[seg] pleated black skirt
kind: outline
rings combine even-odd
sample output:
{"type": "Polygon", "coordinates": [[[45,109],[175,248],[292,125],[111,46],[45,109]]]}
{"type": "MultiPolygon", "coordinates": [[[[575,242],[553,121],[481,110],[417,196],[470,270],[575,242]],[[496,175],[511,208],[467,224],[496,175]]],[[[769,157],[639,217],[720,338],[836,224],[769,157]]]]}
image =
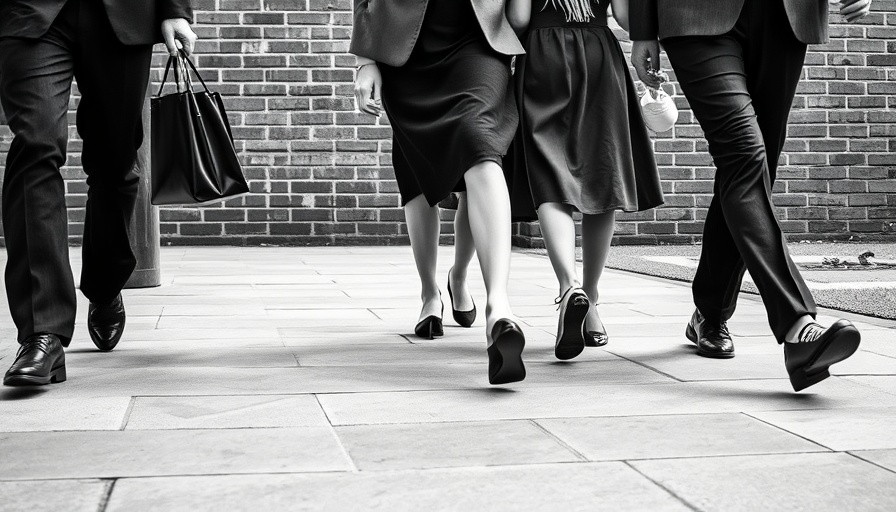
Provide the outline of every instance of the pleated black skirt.
{"type": "Polygon", "coordinates": [[[570,204],[584,214],[598,214],[614,210],[639,211],[662,205],[663,198],[651,140],[641,115],[638,97],[621,48],[606,21],[606,6],[594,5],[595,18],[586,23],[567,23],[563,14],[548,5],[544,10],[534,5],[530,29],[524,42],[528,54],[517,60],[515,81],[520,115],[520,129],[514,144],[511,178],[514,219],[521,220],[535,219],[535,208],[546,202],[570,204]]]}

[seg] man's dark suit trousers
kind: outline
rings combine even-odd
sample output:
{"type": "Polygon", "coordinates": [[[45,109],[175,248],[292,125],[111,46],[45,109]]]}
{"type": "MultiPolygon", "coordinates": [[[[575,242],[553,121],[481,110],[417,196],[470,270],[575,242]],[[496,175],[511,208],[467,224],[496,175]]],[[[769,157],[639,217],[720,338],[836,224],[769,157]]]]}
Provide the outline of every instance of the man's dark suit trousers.
{"type": "Polygon", "coordinates": [[[139,179],[135,169],[136,152],[143,140],[141,119],[152,53],[152,46],[125,46],[115,37],[100,0],[69,0],[46,34],[38,38],[0,38],[0,98],[14,137],[8,154],[3,187],[2,216],[7,253],[6,286],[10,307],[20,341],[34,333],[51,333],[70,339],[74,329],[76,297],[69,259],[65,183],[59,169],[65,162],[69,136],[67,115],[73,77],[77,79],[81,98],[77,111],[77,130],[83,141],[81,163],[87,177],[87,200],[84,221],[81,291],[91,302],[104,303],[115,299],[133,271],[135,262],[128,235],[139,179]]]}
{"type": "Polygon", "coordinates": [[[733,315],[745,268],[749,271],[765,304],[771,328],[780,343],[799,317],[816,313],[815,303],[790,255],[774,210],[771,193],[778,162],[786,137],[787,121],[805,57],[806,45],[797,40],[790,26],[781,0],[747,1],[735,26],[729,33],[717,36],[665,38],[663,45],[682,89],[707,138],[709,150],[716,167],[714,193],[705,221],[702,254],[693,285],[694,302],[704,316],[711,321],[726,321],[733,315]]]}

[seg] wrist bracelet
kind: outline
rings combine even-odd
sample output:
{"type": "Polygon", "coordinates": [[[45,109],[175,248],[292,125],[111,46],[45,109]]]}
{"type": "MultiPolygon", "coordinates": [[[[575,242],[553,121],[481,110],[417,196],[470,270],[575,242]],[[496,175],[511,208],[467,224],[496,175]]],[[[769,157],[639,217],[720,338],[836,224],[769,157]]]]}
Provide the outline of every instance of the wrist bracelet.
{"type": "Polygon", "coordinates": [[[358,72],[364,67],[370,65],[376,65],[376,62],[370,62],[368,63],[367,63],[356,66],[356,72],[358,72]]]}

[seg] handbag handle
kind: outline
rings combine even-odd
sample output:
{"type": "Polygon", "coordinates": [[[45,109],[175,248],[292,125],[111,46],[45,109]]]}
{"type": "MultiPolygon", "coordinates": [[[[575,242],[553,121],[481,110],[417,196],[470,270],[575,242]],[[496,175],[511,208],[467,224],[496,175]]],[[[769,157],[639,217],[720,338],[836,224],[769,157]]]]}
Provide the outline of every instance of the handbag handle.
{"type": "Polygon", "coordinates": [[[185,90],[194,91],[190,77],[189,69],[191,69],[202,85],[206,93],[210,92],[207,86],[194,64],[190,60],[183,49],[180,49],[178,55],[174,56],[169,56],[157,96],[161,96],[162,92],[167,81],[167,79],[172,63],[175,63],[174,69],[175,81],[179,93],[181,83],[183,83],[185,90]]]}

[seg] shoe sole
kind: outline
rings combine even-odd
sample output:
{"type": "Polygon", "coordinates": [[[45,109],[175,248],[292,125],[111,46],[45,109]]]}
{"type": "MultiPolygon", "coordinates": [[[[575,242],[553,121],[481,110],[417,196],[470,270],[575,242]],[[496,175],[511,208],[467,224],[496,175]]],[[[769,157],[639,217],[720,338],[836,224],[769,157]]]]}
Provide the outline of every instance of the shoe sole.
{"type": "Polygon", "coordinates": [[[696,333],[692,326],[689,323],[686,328],[685,334],[688,340],[697,345],[697,354],[703,357],[717,359],[729,359],[735,357],[735,352],[712,352],[704,350],[700,347],[696,333]]]}
{"type": "Polygon", "coordinates": [[[577,293],[569,298],[568,305],[559,322],[559,330],[555,348],[555,357],[560,360],[569,360],[575,358],[583,352],[585,347],[585,341],[583,333],[583,325],[590,307],[586,295],[577,293]]]}
{"type": "Polygon", "coordinates": [[[829,367],[850,357],[856,352],[860,344],[861,337],[859,331],[852,325],[845,325],[833,333],[826,345],[819,352],[815,359],[802,368],[797,369],[794,373],[790,374],[790,380],[794,391],[801,391],[830,377],[829,367]]]}
{"type": "Polygon", "coordinates": [[[4,385],[13,387],[36,386],[59,383],[67,380],[65,365],[53,370],[48,377],[43,377],[24,375],[5,376],[4,380],[4,385]]]}
{"type": "Polygon", "coordinates": [[[521,355],[525,345],[525,338],[522,333],[515,331],[508,331],[494,341],[488,349],[490,361],[497,359],[497,369],[489,374],[489,382],[493,385],[499,385],[525,380],[526,372],[521,355]]]}

